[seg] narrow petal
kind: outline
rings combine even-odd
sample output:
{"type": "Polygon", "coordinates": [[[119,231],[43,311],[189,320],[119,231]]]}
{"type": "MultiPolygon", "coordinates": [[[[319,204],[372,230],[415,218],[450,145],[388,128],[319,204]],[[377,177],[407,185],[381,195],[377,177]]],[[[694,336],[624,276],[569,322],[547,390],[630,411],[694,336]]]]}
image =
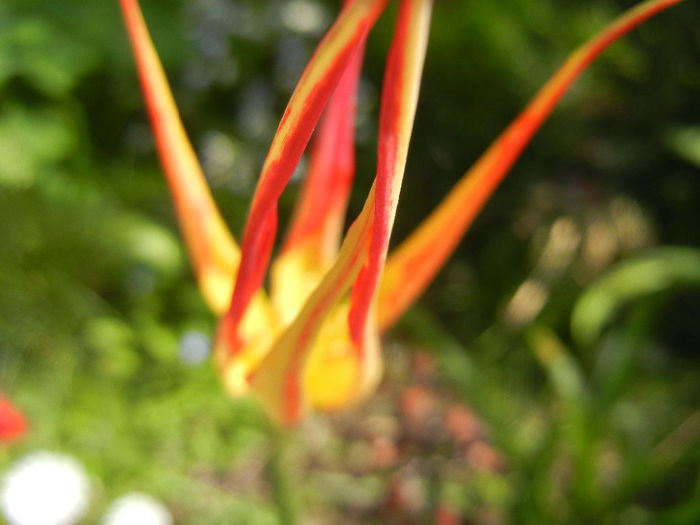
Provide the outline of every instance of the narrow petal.
{"type": "Polygon", "coordinates": [[[427,286],[450,255],[476,216],[547,117],[575,79],[605,48],[650,17],[684,0],[651,0],[638,5],[621,16],[573,53],[535,96],[524,110],[486,151],[451,191],[444,200],[420,226],[390,255],[382,281],[379,302],[379,325],[382,330],[388,328],[408,307],[427,286]]]}
{"type": "Polygon", "coordinates": [[[347,201],[355,170],[354,139],[357,91],[364,51],[364,37],[358,51],[353,57],[328,103],[319,127],[318,135],[311,153],[308,173],[303,185],[283,251],[289,251],[312,235],[320,258],[326,262],[335,258],[339,246],[347,201]]]}
{"type": "MultiPolygon", "coordinates": [[[[306,363],[313,349],[319,345],[333,349],[343,356],[355,352],[350,343],[347,320],[347,308],[344,315],[336,315],[331,327],[325,330],[327,337],[317,337],[327,317],[347,293],[367,258],[371,239],[374,211],[374,189],[373,187],[362,211],[349,230],[344,240],[337,260],[313,293],[290,326],[283,332],[251,378],[252,389],[270,415],[276,422],[287,425],[295,424],[303,415],[308,407],[309,401],[306,395],[303,374],[306,363]]],[[[350,389],[354,390],[358,380],[358,372],[355,368],[355,359],[348,368],[333,386],[344,394],[350,389]]],[[[330,372],[325,368],[324,373],[330,372]]]]}
{"type": "Polygon", "coordinates": [[[233,288],[233,280],[240,258],[240,251],[224,223],[214,202],[195,154],[183,127],[164,72],[143,19],[137,0],[119,0],[133,50],[144,95],[160,158],[175,205],[181,229],[202,294],[212,310],[217,313],[223,313],[229,304],[233,288]]]}
{"type": "MultiPolygon", "coordinates": [[[[288,252],[300,244],[313,244],[319,259],[318,266],[329,267],[338,254],[347,201],[355,171],[354,141],[358,84],[364,55],[365,38],[363,38],[356,53],[343,74],[324,111],[310,156],[309,169],[301,189],[282,252],[288,252]]],[[[348,6],[353,0],[344,0],[344,7],[348,6]]]]}
{"type": "Polygon", "coordinates": [[[252,378],[252,388],[274,420],[289,425],[298,421],[310,404],[327,409],[333,409],[357,401],[375,385],[381,370],[380,347],[372,308],[391,230],[412,127],[426,47],[432,0],[405,0],[401,3],[394,39],[387,63],[380,119],[380,140],[377,177],[362,212],[351,228],[342,246],[338,259],[288,329],[284,331],[252,378]],[[353,286],[350,303],[341,303],[353,286]]]}
{"type": "Polygon", "coordinates": [[[375,211],[375,219],[368,263],[354,285],[352,295],[352,306],[349,317],[351,338],[359,346],[365,346],[368,337],[376,337],[376,330],[371,326],[376,322],[374,313],[377,291],[384,265],[399,196],[416,108],[429,31],[432,1],[424,0],[405,0],[401,3],[395,32],[386,67],[380,112],[375,211]]]}
{"type": "Polygon", "coordinates": [[[311,152],[308,172],[299,197],[285,244],[280,254],[275,260],[271,270],[271,294],[276,310],[281,313],[283,325],[291,321],[337,257],[345,216],[348,198],[355,172],[354,144],[357,89],[364,52],[364,42],[361,42],[359,51],[354,55],[326,107],[311,152]]]}
{"type": "Polygon", "coordinates": [[[224,321],[231,325],[227,330],[229,339],[226,343],[233,354],[241,347],[239,326],[251,298],[260,288],[265,275],[277,229],[277,201],[297,165],[324,106],[350,62],[357,53],[367,33],[385,6],[388,0],[354,0],[342,13],[321,42],[306,68],[291,98],[272,143],[263,167],[250,210],[242,244],[242,254],[232,300],[224,321]]]}

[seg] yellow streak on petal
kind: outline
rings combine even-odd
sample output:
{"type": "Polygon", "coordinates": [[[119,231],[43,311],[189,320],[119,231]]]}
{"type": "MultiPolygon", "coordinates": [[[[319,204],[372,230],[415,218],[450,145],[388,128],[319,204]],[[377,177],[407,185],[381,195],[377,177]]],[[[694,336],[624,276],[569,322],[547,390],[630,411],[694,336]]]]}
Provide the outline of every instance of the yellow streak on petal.
{"type": "Polygon", "coordinates": [[[379,296],[379,326],[383,331],[395,321],[426,287],[452,252],[474,219],[554,106],[583,69],[607,46],[649,17],[684,0],[649,0],[638,5],[620,16],[569,56],[566,61],[538,92],[525,109],[509,126],[465,174],[440,204],[398,248],[388,258],[379,296]]]}
{"type": "Polygon", "coordinates": [[[296,246],[291,250],[285,251],[275,259],[271,269],[271,296],[274,307],[280,318],[281,324],[285,326],[292,322],[310,295],[320,282],[330,265],[319,265],[317,251],[318,245],[310,238],[306,238],[303,243],[296,246]]]}
{"type": "Polygon", "coordinates": [[[259,291],[253,297],[240,325],[241,348],[233,355],[226,342],[228,341],[227,332],[228,326],[222,321],[219,327],[214,345],[214,360],[227,392],[234,397],[242,396],[250,391],[249,378],[258,368],[270,349],[273,342],[279,333],[281,326],[265,296],[259,291]]]}
{"type": "MultiPolygon", "coordinates": [[[[328,315],[332,312],[347,293],[365,261],[368,248],[374,212],[374,186],[361,213],[351,227],[342,245],[338,259],[308,299],[290,326],[283,330],[253,376],[251,382],[252,389],[272,419],[281,424],[288,425],[296,423],[307,410],[310,402],[306,388],[310,379],[303,374],[309,358],[317,346],[328,342],[317,337],[324,326],[328,315]]],[[[338,336],[337,327],[327,328],[333,346],[338,344],[332,340],[338,336]]],[[[347,316],[342,316],[344,321],[336,324],[347,325],[347,316]]],[[[335,372],[342,374],[342,367],[335,372]]]]}
{"type": "MultiPolygon", "coordinates": [[[[342,11],[334,26],[316,50],[313,57],[298,83],[285,111],[285,116],[281,122],[262,168],[263,179],[269,171],[269,166],[279,159],[284,144],[294,132],[305,110],[304,101],[308,99],[317,86],[323,79],[332,63],[343,50],[353,39],[357,33],[358,27],[367,26],[381,11],[388,0],[355,0],[352,4],[342,11]]],[[[261,186],[262,179],[257,186],[261,186]]]]}
{"type": "Polygon", "coordinates": [[[357,398],[361,376],[360,363],[349,333],[347,319],[349,305],[347,301],[329,315],[321,329],[304,371],[303,382],[305,392],[311,405],[323,410],[334,410],[345,407],[357,398]]]}

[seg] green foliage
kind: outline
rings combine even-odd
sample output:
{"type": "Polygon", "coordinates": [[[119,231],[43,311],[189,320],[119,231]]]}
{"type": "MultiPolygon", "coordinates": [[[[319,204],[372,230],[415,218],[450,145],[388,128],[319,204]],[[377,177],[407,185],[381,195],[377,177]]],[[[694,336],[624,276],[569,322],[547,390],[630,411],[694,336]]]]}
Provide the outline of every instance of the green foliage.
{"type": "Polygon", "coordinates": [[[698,285],[700,281],[700,254],[696,249],[664,247],[650,253],[627,260],[619,265],[602,279],[590,286],[578,301],[572,313],[572,335],[581,344],[591,343],[598,339],[605,324],[610,322],[616,312],[624,303],[644,295],[668,291],[672,286],[687,285],[698,285]]]}

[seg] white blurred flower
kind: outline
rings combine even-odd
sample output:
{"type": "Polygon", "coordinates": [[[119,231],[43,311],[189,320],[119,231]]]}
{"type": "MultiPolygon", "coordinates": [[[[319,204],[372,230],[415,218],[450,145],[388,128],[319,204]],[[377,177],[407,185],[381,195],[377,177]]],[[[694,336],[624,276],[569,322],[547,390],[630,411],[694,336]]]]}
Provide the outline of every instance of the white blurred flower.
{"type": "Polygon", "coordinates": [[[108,509],[102,521],[102,525],[170,525],[174,522],[168,510],[164,505],[147,494],[135,492],[121,497],[113,502],[108,509]]]}
{"type": "Polygon", "coordinates": [[[90,489],[87,475],[81,465],[72,457],[45,451],[38,451],[29,454],[15,462],[3,476],[0,488],[0,506],[3,515],[10,525],[68,525],[76,523],[85,512],[88,502],[90,489]]]}

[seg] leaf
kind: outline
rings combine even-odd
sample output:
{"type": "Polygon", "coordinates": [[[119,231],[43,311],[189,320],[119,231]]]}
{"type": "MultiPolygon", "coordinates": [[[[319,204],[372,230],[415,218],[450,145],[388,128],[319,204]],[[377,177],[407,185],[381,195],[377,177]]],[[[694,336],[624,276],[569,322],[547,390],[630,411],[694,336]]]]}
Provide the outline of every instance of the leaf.
{"type": "Polygon", "coordinates": [[[30,18],[4,20],[0,12],[0,25],[4,25],[0,36],[0,87],[3,87],[12,77],[23,77],[37,90],[51,97],[59,97],[68,95],[83,74],[97,61],[95,52],[84,43],[76,39],[74,35],[62,32],[42,19],[30,18]]]}
{"type": "Polygon", "coordinates": [[[665,140],[669,147],[678,155],[694,165],[700,168],[700,127],[683,127],[672,130],[665,135],[665,140]]]}
{"type": "Polygon", "coordinates": [[[76,145],[75,132],[72,125],[64,116],[51,110],[41,109],[28,110],[16,108],[5,108],[0,117],[0,186],[19,187],[28,187],[35,183],[50,166],[66,158],[76,145]]]}
{"type": "Polygon", "coordinates": [[[602,278],[586,290],[576,302],[571,319],[571,328],[574,339],[584,345],[593,343],[600,335],[605,325],[611,321],[614,316],[625,303],[646,295],[670,289],[674,287],[700,284],[700,250],[683,247],[661,247],[621,263],[616,266],[602,278]]]}

